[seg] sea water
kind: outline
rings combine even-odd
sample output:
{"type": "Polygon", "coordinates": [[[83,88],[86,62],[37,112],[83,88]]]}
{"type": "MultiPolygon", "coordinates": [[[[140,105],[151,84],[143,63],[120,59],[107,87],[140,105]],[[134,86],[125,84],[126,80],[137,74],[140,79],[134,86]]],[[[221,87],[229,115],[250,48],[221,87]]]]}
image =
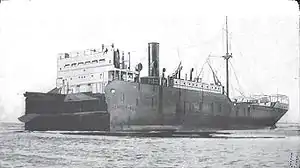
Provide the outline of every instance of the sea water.
{"type": "Polygon", "coordinates": [[[21,167],[30,168],[43,167],[56,168],[70,167],[74,168],[97,167],[139,167],[143,168],[148,167],[193,167],[197,168],[206,167],[238,167],[264,167],[279,168],[300,167],[300,143],[299,126],[292,126],[284,125],[274,130],[269,130],[227,131],[233,134],[212,138],[168,138],[130,137],[78,135],[67,135],[56,132],[25,132],[22,124],[10,123],[0,123],[0,168],[21,167]]]}

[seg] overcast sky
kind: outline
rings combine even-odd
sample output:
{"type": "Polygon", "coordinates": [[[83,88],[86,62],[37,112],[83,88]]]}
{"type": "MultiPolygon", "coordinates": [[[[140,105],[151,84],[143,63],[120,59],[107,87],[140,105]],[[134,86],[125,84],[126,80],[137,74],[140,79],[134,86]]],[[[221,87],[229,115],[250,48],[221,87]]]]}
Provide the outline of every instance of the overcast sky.
{"type": "MultiPolygon", "coordinates": [[[[147,43],[153,41],[160,42],[160,67],[167,67],[167,73],[171,74],[180,61],[183,61],[184,71],[188,72],[193,66],[199,72],[202,65],[209,54],[217,56],[225,55],[225,35],[223,30],[225,22],[225,18],[227,14],[230,34],[231,50],[233,54],[231,61],[239,80],[240,87],[238,87],[232,68],[231,70],[232,96],[239,96],[237,89],[247,94],[274,94],[278,93],[288,95],[290,99],[290,111],[283,117],[282,121],[299,121],[299,104],[298,75],[299,59],[298,52],[299,48],[298,21],[298,8],[296,3],[288,0],[269,0],[245,1],[241,0],[189,1],[160,1],[156,0],[146,1],[136,1],[64,0],[11,0],[0,3],[0,121],[17,121],[17,117],[24,113],[24,103],[23,92],[28,91],[35,91],[46,92],[55,87],[56,75],[56,58],[58,53],[91,48],[101,48],[101,43],[108,44],[115,43],[116,47],[126,51],[132,51],[133,64],[141,62],[146,66],[147,56],[147,43]]],[[[224,61],[216,57],[210,60],[224,84],[224,61]]]]}

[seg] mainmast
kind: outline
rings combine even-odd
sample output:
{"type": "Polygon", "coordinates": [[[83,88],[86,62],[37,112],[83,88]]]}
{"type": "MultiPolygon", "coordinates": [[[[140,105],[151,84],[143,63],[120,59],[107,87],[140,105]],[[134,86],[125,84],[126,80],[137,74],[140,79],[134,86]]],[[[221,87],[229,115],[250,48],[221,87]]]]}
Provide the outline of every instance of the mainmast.
{"type": "Polygon", "coordinates": [[[229,60],[232,56],[232,54],[229,54],[229,50],[228,37],[228,28],[227,19],[227,15],[226,18],[226,55],[222,57],[225,59],[226,63],[226,94],[229,99],[229,73],[228,64],[229,60]]]}

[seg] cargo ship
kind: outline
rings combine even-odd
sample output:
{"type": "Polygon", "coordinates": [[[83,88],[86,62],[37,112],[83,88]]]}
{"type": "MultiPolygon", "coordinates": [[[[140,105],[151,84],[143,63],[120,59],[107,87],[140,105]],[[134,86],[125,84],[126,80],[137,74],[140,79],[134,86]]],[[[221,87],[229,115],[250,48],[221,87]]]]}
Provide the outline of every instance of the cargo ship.
{"type": "MultiPolygon", "coordinates": [[[[110,82],[105,88],[105,94],[108,110],[110,114],[110,121],[111,129],[117,130],[159,128],[163,129],[168,128],[184,130],[211,129],[254,129],[268,127],[274,127],[276,123],[288,110],[288,96],[276,94],[274,95],[258,95],[247,97],[241,97],[230,100],[228,86],[225,88],[216,77],[215,83],[207,83],[196,77],[193,79],[193,69],[190,70],[189,79],[180,77],[182,68],[181,63],[174,74],[170,76],[164,75],[165,68],[160,76],[159,69],[159,43],[148,43],[149,56],[148,63],[148,76],[140,77],[138,81],[132,82],[117,79],[110,82]]],[[[227,62],[229,57],[227,53],[225,59],[227,62]]]]}
{"type": "Polygon", "coordinates": [[[231,100],[229,96],[229,69],[228,64],[229,60],[232,56],[228,49],[228,35],[227,16],[226,19],[226,53],[223,57],[226,64],[226,87],[222,85],[216,74],[211,67],[214,83],[203,82],[199,75],[193,77],[194,68],[190,69],[189,79],[187,73],[183,79],[181,73],[183,67],[180,63],[174,73],[170,75],[165,75],[166,68],[162,68],[162,73],[160,73],[159,52],[159,43],[154,42],[148,44],[148,76],[138,78],[138,81],[131,82],[120,80],[114,80],[107,85],[105,89],[105,95],[109,113],[110,113],[110,126],[112,130],[120,130],[135,129],[135,130],[156,128],[163,129],[188,130],[209,129],[255,129],[268,127],[275,128],[277,121],[289,110],[289,100],[287,96],[278,94],[270,95],[257,95],[246,97],[242,96],[231,100]]]}
{"type": "Polygon", "coordinates": [[[181,75],[183,67],[180,63],[175,71],[170,75],[165,75],[166,69],[162,67],[162,73],[160,73],[159,50],[159,43],[155,42],[148,43],[148,75],[141,77],[140,73],[143,68],[142,62],[131,68],[130,57],[130,52],[121,51],[113,45],[103,46],[99,49],[89,49],[84,51],[59,54],[57,64],[57,78],[56,87],[47,93],[25,92],[26,102],[25,114],[18,119],[25,123],[25,130],[59,130],[82,131],[145,130],[169,129],[176,130],[221,129],[252,129],[270,127],[274,127],[276,123],[289,109],[289,101],[287,96],[278,94],[272,95],[265,95],[235,98],[231,100],[229,96],[228,60],[233,56],[228,51],[228,41],[227,18],[226,21],[226,36],[227,52],[223,57],[226,62],[226,88],[218,79],[217,75],[213,72],[214,83],[208,83],[193,74],[194,68],[190,69],[189,79],[181,75]]]}

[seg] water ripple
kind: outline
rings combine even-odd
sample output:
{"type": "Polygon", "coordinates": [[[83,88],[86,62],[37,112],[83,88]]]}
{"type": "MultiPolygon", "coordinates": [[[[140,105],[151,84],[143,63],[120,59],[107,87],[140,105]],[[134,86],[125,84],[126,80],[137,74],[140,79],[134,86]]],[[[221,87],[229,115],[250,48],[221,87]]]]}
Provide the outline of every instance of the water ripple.
{"type": "MultiPolygon", "coordinates": [[[[249,139],[212,139],[205,138],[201,139],[193,138],[146,138],[124,137],[100,136],[65,135],[52,132],[18,132],[18,126],[12,125],[7,127],[0,124],[0,167],[24,167],[28,168],[39,167],[55,167],[53,168],[68,167],[82,168],[89,167],[157,167],[226,167],[230,168],[235,167],[276,167],[280,168],[285,167],[290,167],[299,163],[300,145],[300,138],[291,134],[285,138],[249,139]]],[[[239,136],[246,133],[250,134],[248,130],[244,132],[238,132],[239,136]]],[[[262,130],[263,134],[274,134],[274,132],[269,132],[262,130]]],[[[250,135],[260,135],[259,131],[255,131],[250,135]]],[[[277,134],[283,134],[282,132],[277,134]]]]}

